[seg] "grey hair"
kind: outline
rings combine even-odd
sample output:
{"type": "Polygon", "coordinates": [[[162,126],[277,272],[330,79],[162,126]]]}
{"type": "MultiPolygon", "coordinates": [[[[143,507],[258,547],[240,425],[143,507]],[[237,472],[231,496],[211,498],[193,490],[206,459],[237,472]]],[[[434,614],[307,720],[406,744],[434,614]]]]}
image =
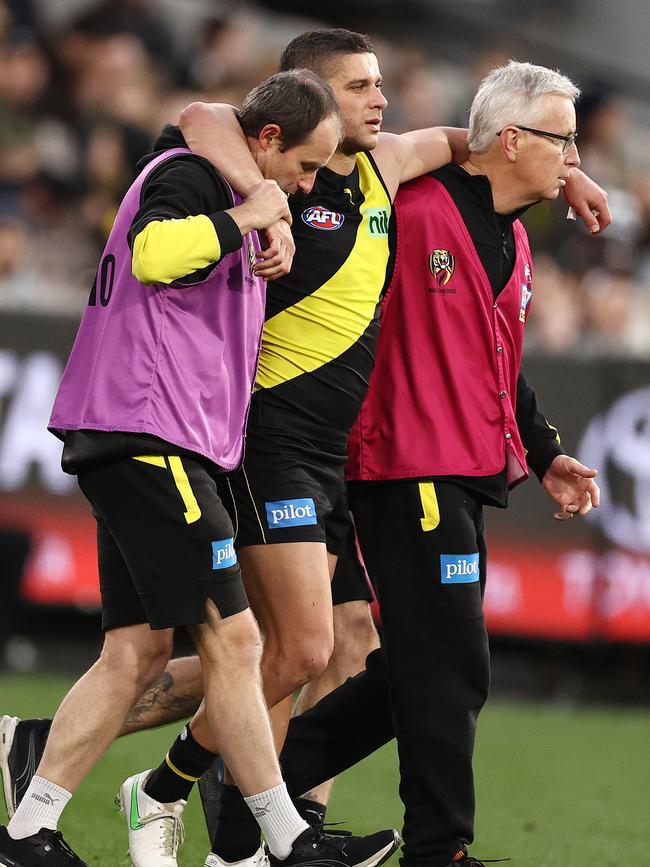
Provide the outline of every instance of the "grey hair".
{"type": "Polygon", "coordinates": [[[492,144],[497,133],[506,126],[513,123],[534,126],[540,112],[542,97],[547,94],[557,94],[575,102],[580,94],[579,88],[568,78],[558,71],[527,63],[510,60],[507,65],[493,69],[482,81],[472,103],[469,119],[468,144],[470,152],[486,152],[492,144]]]}

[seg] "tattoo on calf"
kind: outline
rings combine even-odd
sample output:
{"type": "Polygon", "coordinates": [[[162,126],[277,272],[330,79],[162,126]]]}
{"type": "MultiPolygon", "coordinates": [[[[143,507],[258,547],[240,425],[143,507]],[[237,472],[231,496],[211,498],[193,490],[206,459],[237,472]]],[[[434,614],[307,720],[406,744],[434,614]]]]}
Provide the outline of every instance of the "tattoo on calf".
{"type": "Polygon", "coordinates": [[[124,728],[129,731],[135,731],[162,725],[192,716],[197,709],[200,703],[195,696],[178,694],[173,691],[174,685],[174,679],[169,671],[165,671],[161,676],[142,696],[130,711],[126,719],[124,728]]]}

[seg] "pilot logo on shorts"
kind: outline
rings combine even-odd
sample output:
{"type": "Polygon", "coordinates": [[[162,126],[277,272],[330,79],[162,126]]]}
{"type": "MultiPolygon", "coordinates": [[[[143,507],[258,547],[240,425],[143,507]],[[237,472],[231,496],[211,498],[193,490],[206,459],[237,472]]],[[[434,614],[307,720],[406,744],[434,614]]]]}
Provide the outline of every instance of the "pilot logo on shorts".
{"type": "Polygon", "coordinates": [[[472,553],[470,554],[453,554],[449,555],[441,554],[440,559],[441,581],[444,584],[471,583],[479,581],[479,553],[472,553]]]}
{"type": "Polygon", "coordinates": [[[290,500],[267,502],[265,504],[267,522],[270,529],[274,529],[295,526],[317,524],[317,516],[314,502],[312,498],[303,498],[290,500]]]}
{"type": "Polygon", "coordinates": [[[223,569],[231,567],[237,563],[237,559],[234,547],[234,538],[229,538],[212,542],[212,566],[213,570],[223,569]]]}
{"type": "Polygon", "coordinates": [[[436,249],[429,255],[429,268],[439,287],[447,284],[453,275],[455,267],[455,258],[449,251],[441,249],[436,249]]]}
{"type": "Polygon", "coordinates": [[[340,213],[332,211],[321,206],[311,206],[303,211],[301,216],[304,223],[318,229],[329,231],[340,229],[344,221],[344,215],[340,213]]]}

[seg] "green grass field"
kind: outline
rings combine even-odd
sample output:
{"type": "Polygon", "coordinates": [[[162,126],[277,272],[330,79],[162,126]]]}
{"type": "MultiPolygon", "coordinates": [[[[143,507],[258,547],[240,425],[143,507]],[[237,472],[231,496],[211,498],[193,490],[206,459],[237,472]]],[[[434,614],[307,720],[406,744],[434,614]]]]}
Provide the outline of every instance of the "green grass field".
{"type": "MultiPolygon", "coordinates": [[[[525,703],[506,703],[493,700],[481,717],[476,762],[477,794],[477,837],[472,853],[483,858],[511,857],[512,867],[612,867],[620,865],[650,865],[650,715],[647,711],[574,709],[525,703]]],[[[126,832],[112,798],[125,776],[159,762],[179,726],[126,737],[115,744],[86,781],[64,815],[62,828],[69,842],[92,867],[128,866],[126,832]]],[[[393,744],[341,777],[334,791],[329,813],[330,820],[345,820],[358,833],[401,824],[402,808],[397,793],[397,766],[393,744]]],[[[53,711],[71,679],[35,675],[0,678],[0,711],[23,716],[44,716],[53,711]]],[[[195,793],[186,812],[187,839],[179,858],[180,867],[201,867],[208,845],[199,800],[195,793]]],[[[5,820],[4,810],[0,808],[0,822],[5,820]]]]}

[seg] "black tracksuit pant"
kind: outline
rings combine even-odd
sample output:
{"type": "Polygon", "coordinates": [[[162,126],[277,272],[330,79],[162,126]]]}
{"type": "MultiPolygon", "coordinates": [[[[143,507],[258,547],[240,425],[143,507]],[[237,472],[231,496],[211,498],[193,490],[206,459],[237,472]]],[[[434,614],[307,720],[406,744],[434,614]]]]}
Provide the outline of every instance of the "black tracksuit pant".
{"type": "Polygon", "coordinates": [[[472,758],[477,716],[486,700],[489,686],[489,651],[482,610],[486,563],[482,504],[459,485],[445,482],[406,480],[382,483],[356,483],[349,485],[349,497],[362,553],[380,600],[384,648],[369,655],[366,670],[323,699],[311,710],[292,720],[281,761],[291,794],[296,796],[359,761],[395,735],[398,740],[401,796],[405,806],[403,866],[408,867],[444,867],[473,837],[474,801],[472,758]]]}

